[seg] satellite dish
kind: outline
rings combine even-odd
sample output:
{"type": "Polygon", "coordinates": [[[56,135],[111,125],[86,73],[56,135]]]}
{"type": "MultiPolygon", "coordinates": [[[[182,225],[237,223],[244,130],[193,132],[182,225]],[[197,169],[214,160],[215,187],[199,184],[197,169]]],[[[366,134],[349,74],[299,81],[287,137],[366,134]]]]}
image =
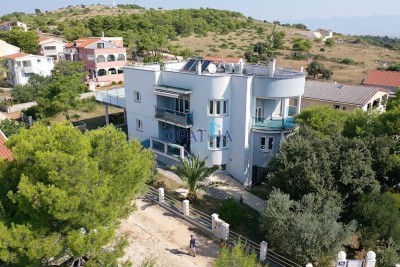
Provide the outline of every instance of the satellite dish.
{"type": "Polygon", "coordinates": [[[210,64],[207,69],[209,70],[207,71],[211,74],[215,73],[217,69],[216,65],[214,64],[210,64]]]}

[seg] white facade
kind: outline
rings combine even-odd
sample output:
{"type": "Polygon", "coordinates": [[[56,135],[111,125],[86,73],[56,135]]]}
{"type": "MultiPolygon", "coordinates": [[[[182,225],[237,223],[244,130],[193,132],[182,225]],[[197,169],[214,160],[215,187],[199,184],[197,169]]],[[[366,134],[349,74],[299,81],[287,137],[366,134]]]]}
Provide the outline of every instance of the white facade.
{"type": "Polygon", "coordinates": [[[265,172],[265,165],[271,156],[278,151],[281,141],[295,126],[291,117],[300,111],[301,96],[304,92],[305,72],[275,68],[275,60],[268,66],[257,66],[240,64],[222,63],[218,66],[211,64],[202,72],[199,67],[190,71],[182,70],[187,62],[173,63],[166,63],[162,68],[158,65],[151,65],[125,68],[125,96],[129,138],[137,138],[156,153],[158,160],[168,164],[179,164],[178,157],[186,157],[189,153],[204,158],[208,156],[208,166],[218,166],[247,186],[260,182],[265,172]],[[298,106],[288,106],[291,98],[296,99],[298,106]]]}
{"type": "Polygon", "coordinates": [[[9,44],[2,40],[0,40],[0,58],[3,57],[13,54],[19,53],[20,52],[20,48],[13,45],[9,44]]]}
{"type": "Polygon", "coordinates": [[[29,78],[35,74],[43,76],[49,76],[54,67],[54,63],[53,58],[49,57],[34,55],[20,54],[10,55],[7,61],[7,78],[8,84],[13,85],[11,86],[22,85],[28,83],[29,78]]]}
{"type": "Polygon", "coordinates": [[[64,54],[64,48],[66,44],[65,42],[51,38],[49,38],[43,40],[39,42],[39,54],[43,56],[50,57],[51,57],[55,60],[53,61],[57,61],[63,58],[64,54]]]}
{"type": "Polygon", "coordinates": [[[0,23],[0,30],[3,31],[11,31],[13,27],[18,27],[22,28],[23,31],[27,32],[28,30],[28,28],[26,24],[18,21],[5,21],[7,22],[0,23]]]}

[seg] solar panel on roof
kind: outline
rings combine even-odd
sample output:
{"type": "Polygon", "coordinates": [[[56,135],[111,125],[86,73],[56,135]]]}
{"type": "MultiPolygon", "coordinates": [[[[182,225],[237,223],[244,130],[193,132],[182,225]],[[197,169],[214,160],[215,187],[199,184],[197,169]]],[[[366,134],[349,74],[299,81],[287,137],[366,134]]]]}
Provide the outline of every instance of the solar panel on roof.
{"type": "Polygon", "coordinates": [[[198,61],[194,59],[189,59],[189,61],[185,64],[181,70],[184,71],[190,71],[190,68],[194,65],[195,67],[195,63],[198,61]]]}
{"type": "Polygon", "coordinates": [[[202,62],[201,71],[203,73],[205,71],[212,62],[213,61],[205,60],[202,62]]]}

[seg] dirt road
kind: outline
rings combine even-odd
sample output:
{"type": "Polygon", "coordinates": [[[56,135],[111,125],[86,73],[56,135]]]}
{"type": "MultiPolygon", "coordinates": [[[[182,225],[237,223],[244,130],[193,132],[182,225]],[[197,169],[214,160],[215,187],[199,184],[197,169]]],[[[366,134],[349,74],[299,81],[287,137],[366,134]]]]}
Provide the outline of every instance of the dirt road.
{"type": "Polygon", "coordinates": [[[156,262],[156,266],[165,267],[212,266],[214,260],[217,255],[218,247],[215,241],[202,236],[198,230],[193,228],[184,221],[174,216],[167,211],[161,209],[159,206],[145,200],[140,199],[136,202],[138,207],[137,211],[124,220],[119,229],[118,234],[122,234],[127,236],[130,245],[125,249],[126,254],[123,260],[129,259],[133,262],[133,266],[140,266],[143,261],[147,259],[154,259],[156,262]],[[196,257],[189,256],[188,251],[190,234],[195,234],[196,238],[197,253],[196,257]]]}

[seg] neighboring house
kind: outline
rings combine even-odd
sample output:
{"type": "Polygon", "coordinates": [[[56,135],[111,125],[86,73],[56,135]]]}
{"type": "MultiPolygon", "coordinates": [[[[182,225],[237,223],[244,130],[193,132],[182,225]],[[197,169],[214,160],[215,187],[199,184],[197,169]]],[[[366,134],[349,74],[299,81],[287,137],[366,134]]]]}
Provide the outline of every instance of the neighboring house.
{"type": "Polygon", "coordinates": [[[294,98],[300,104],[305,82],[305,72],[276,68],[274,59],[268,66],[223,63],[218,67],[210,61],[190,59],[184,62],[145,65],[125,68],[125,96],[121,97],[121,89],[107,93],[101,92],[97,98],[101,102],[126,108],[129,139],[139,139],[144,145],[154,151],[158,160],[168,165],[179,164],[179,158],[191,157],[191,155],[198,155],[202,158],[208,157],[207,166],[219,166],[221,170],[231,175],[246,186],[251,186],[265,179],[267,161],[279,151],[280,144],[296,126],[292,117],[300,112],[300,107],[289,106],[290,99],[294,98]]]}
{"type": "Polygon", "coordinates": [[[322,39],[322,41],[326,41],[328,39],[333,37],[333,31],[328,29],[318,29],[314,31],[303,31],[295,33],[306,37],[311,38],[318,39],[322,39]]]}
{"type": "Polygon", "coordinates": [[[9,44],[2,40],[0,40],[0,58],[3,57],[5,57],[9,55],[18,53],[20,52],[20,48],[13,45],[9,44]]]}
{"type": "Polygon", "coordinates": [[[124,80],[123,69],[126,64],[126,48],[123,47],[122,37],[102,37],[96,38],[82,38],[67,44],[64,49],[64,55],[66,60],[79,61],[83,61],[89,73],[89,78],[98,83],[108,84],[112,82],[119,82],[124,80]]]}
{"type": "Polygon", "coordinates": [[[49,76],[54,67],[54,63],[53,58],[49,57],[20,53],[7,56],[7,78],[8,84],[13,86],[21,84],[22,85],[27,83],[30,77],[31,77],[35,74],[45,76],[49,76]]]}
{"type": "Polygon", "coordinates": [[[367,85],[384,87],[390,89],[393,95],[400,86],[400,72],[398,71],[392,71],[376,70],[372,70],[368,72],[367,76],[362,82],[363,85],[367,85]]]}
{"type": "Polygon", "coordinates": [[[23,29],[26,33],[28,30],[28,28],[26,24],[16,21],[7,21],[0,23],[0,31],[11,31],[13,27],[19,27],[23,29]]]}
{"type": "Polygon", "coordinates": [[[0,131],[0,160],[7,159],[5,160],[12,161],[13,159],[12,153],[11,151],[6,145],[7,138],[1,130],[0,131]]]}
{"type": "MultiPolygon", "coordinates": [[[[313,81],[306,81],[304,93],[302,97],[301,106],[302,109],[315,105],[330,105],[338,109],[351,111],[357,108],[360,108],[365,111],[375,109],[381,111],[385,111],[385,105],[389,96],[390,90],[383,88],[371,86],[357,85],[346,85],[329,82],[313,81]]],[[[295,100],[292,104],[296,104],[295,100]]]]}
{"type": "Polygon", "coordinates": [[[51,57],[56,61],[57,61],[64,58],[64,48],[66,44],[66,43],[58,39],[56,39],[52,37],[39,37],[38,42],[39,40],[39,49],[38,54],[42,55],[43,56],[51,57]]]}

